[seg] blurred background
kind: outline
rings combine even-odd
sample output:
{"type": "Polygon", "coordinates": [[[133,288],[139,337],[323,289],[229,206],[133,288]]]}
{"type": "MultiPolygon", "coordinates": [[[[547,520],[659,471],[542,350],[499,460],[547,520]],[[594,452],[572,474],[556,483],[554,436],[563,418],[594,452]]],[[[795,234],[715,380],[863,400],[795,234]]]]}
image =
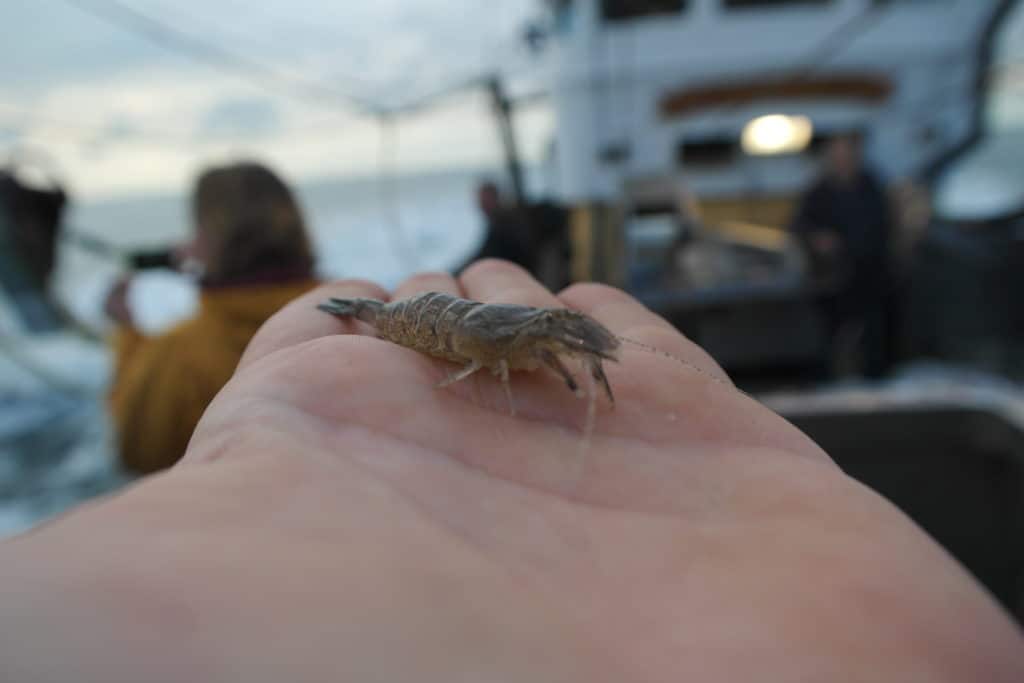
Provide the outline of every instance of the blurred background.
{"type": "Polygon", "coordinates": [[[252,332],[285,301],[323,278],[364,277],[390,287],[414,271],[459,269],[478,256],[498,256],[519,262],[552,288],[589,279],[629,290],[702,345],[747,389],[809,433],[851,474],[896,502],[952,552],[1019,618],[1024,611],[1024,312],[1024,46],[1024,8],[1013,0],[385,0],[373,3],[122,0],[7,0],[0,10],[0,536],[15,534],[73,505],[174,463],[204,407],[226,379],[252,332]]]}

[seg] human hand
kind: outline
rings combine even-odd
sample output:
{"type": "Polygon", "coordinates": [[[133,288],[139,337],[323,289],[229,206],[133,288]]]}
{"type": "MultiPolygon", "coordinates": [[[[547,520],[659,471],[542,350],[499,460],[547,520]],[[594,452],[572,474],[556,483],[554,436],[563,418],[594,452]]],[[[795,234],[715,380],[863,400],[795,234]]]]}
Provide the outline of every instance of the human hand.
{"type": "Polygon", "coordinates": [[[595,316],[615,333],[660,349],[668,356],[624,345],[619,363],[605,364],[618,403],[612,411],[601,398],[595,431],[583,460],[578,452],[585,409],[558,378],[539,372],[511,378],[518,415],[511,418],[499,381],[482,373],[445,389],[433,388],[453,367],[367,335],[370,329],[317,312],[314,305],[329,297],[386,297],[375,285],[349,281],[326,286],[286,306],[254,338],[235,376],[207,411],[180,466],[0,548],[0,680],[153,681],[453,681],[1021,680],[1020,635],[1002,612],[950,558],[891,505],[844,475],[817,447],[786,422],[735,389],[706,354],[628,296],[604,286],[578,284],[555,299],[519,269],[493,260],[470,267],[458,282],[445,275],[421,275],[398,288],[397,298],[433,289],[485,300],[544,306],[566,304],[595,316]]]}
{"type": "Polygon", "coordinates": [[[127,326],[133,325],[133,316],[128,301],[128,291],[132,279],[131,275],[126,275],[119,278],[110,289],[104,302],[103,309],[106,316],[115,323],[127,326]]]}
{"type": "Polygon", "coordinates": [[[178,245],[172,250],[172,258],[175,269],[181,272],[200,277],[204,270],[204,261],[203,250],[197,238],[178,245]]]}

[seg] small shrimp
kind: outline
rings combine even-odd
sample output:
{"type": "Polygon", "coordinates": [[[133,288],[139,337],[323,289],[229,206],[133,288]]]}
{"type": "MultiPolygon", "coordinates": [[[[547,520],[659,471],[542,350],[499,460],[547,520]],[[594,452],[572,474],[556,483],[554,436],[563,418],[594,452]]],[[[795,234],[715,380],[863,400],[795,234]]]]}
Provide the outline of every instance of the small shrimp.
{"type": "MultiPolygon", "coordinates": [[[[602,365],[603,360],[616,361],[620,340],[596,320],[576,311],[505,304],[487,304],[436,292],[428,292],[407,299],[386,303],[370,299],[334,299],[318,305],[318,309],[342,317],[354,317],[374,326],[381,338],[432,356],[462,364],[462,369],[438,383],[438,387],[445,387],[462,380],[485,368],[500,377],[513,415],[515,411],[509,384],[509,372],[515,370],[534,371],[543,366],[555,372],[578,397],[582,394],[576,379],[562,361],[561,356],[579,358],[591,377],[602,385],[610,403],[614,406],[614,397],[602,365]]],[[[595,394],[591,390],[585,439],[592,428],[595,394]]]]}

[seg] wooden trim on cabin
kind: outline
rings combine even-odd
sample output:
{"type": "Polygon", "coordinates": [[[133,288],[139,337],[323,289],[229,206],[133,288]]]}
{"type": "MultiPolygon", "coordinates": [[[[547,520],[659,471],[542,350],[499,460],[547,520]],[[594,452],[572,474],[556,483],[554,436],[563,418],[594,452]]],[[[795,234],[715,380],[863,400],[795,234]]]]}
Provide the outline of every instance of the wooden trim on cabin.
{"type": "Polygon", "coordinates": [[[759,100],[774,99],[854,99],[877,103],[884,102],[891,94],[894,86],[887,77],[871,74],[848,74],[826,77],[747,81],[685,89],[668,93],[662,98],[659,106],[662,117],[670,118],[717,107],[743,105],[759,100]]]}
{"type": "Polygon", "coordinates": [[[781,194],[777,195],[698,197],[699,217],[705,224],[721,224],[735,222],[771,227],[786,230],[791,222],[800,197],[796,194],[781,194]]]}
{"type": "Polygon", "coordinates": [[[608,204],[592,203],[575,207],[572,211],[570,222],[570,235],[572,250],[571,275],[573,282],[594,281],[621,287],[626,284],[625,259],[625,248],[623,224],[624,217],[620,207],[608,204]]]}

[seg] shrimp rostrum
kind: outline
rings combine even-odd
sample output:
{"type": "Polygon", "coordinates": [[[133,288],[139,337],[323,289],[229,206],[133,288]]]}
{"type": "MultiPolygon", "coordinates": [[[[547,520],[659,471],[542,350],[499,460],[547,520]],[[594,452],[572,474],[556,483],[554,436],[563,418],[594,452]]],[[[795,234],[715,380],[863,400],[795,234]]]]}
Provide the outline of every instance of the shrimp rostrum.
{"type": "Polygon", "coordinates": [[[509,371],[532,371],[545,367],[557,374],[576,395],[583,395],[576,378],[563,362],[562,358],[578,358],[591,377],[602,386],[610,402],[614,405],[614,397],[602,365],[603,360],[617,360],[618,338],[597,321],[581,313],[567,309],[541,308],[507,304],[489,304],[460,298],[444,293],[431,292],[389,303],[368,299],[332,299],[317,306],[320,310],[342,317],[353,317],[373,325],[381,338],[428,355],[458,363],[463,367],[437,386],[447,386],[470,376],[481,369],[487,369],[501,378],[510,406],[509,371]]]}

